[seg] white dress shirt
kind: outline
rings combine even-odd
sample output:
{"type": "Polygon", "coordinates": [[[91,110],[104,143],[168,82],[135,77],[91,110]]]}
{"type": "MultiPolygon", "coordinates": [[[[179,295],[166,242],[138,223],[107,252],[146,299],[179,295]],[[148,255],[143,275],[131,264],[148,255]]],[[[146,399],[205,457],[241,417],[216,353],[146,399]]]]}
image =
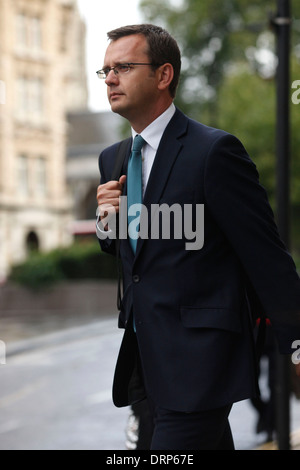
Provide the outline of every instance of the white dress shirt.
{"type": "MultiPolygon", "coordinates": [[[[147,127],[140,134],[146,142],[142,149],[142,163],[143,195],[144,195],[152,167],[156,154],[160,142],[163,134],[166,128],[173,116],[176,110],[175,105],[172,103],[169,108],[147,127]]],[[[137,133],[133,128],[131,128],[133,141],[137,133]]]]}

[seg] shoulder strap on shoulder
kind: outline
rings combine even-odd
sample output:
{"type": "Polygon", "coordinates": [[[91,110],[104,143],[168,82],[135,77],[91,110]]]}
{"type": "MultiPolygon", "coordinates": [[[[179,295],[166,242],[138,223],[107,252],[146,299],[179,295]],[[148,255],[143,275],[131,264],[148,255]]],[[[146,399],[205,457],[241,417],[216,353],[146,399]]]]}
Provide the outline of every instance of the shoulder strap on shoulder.
{"type": "MultiPolygon", "coordinates": [[[[111,180],[118,181],[120,177],[122,172],[122,168],[127,154],[127,151],[131,141],[131,138],[128,138],[122,141],[121,141],[118,147],[116,156],[115,165],[113,169],[111,180]]],[[[122,309],[122,290],[121,286],[122,274],[122,270],[120,264],[120,242],[119,237],[117,236],[116,240],[116,249],[117,271],[118,276],[117,299],[117,307],[119,311],[122,309]]],[[[118,236],[118,230],[119,221],[117,219],[117,233],[118,236]]]]}
{"type": "Polygon", "coordinates": [[[114,169],[113,170],[111,180],[116,181],[120,178],[124,161],[127,154],[128,147],[131,141],[131,138],[124,139],[126,140],[121,141],[118,147],[117,152],[114,169]]]}

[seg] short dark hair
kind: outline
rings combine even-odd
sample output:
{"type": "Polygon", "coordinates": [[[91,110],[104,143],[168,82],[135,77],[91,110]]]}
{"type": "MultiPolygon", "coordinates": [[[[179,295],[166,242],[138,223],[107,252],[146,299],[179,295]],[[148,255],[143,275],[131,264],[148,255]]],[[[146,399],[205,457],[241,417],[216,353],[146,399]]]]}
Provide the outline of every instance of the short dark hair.
{"type": "Polygon", "coordinates": [[[174,77],[169,87],[170,94],[174,98],[176,94],[176,90],[179,82],[181,67],[181,54],[177,42],[167,31],[160,27],[150,24],[141,24],[139,25],[131,25],[118,28],[107,33],[108,38],[112,41],[115,41],[126,36],[140,34],[146,37],[148,45],[148,53],[150,61],[155,64],[160,64],[169,63],[173,66],[174,72],[174,77]]]}

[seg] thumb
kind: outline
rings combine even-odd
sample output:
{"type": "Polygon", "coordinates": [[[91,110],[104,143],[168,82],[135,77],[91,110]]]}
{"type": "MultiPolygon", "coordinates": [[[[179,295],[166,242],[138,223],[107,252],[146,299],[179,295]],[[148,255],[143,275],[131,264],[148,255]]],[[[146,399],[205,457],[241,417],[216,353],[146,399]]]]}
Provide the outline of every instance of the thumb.
{"type": "Polygon", "coordinates": [[[126,175],[122,175],[119,180],[119,183],[123,185],[125,184],[127,176],[126,178],[126,175]]]}

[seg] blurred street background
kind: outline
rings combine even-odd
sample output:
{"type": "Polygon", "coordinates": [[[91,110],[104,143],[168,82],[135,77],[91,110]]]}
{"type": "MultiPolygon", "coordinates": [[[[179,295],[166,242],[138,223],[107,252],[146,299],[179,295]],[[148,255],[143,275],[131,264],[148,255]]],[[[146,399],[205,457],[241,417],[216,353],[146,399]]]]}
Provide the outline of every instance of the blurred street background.
{"type": "MultiPolygon", "coordinates": [[[[100,309],[84,321],[77,315],[73,316],[62,325],[55,311],[28,313],[22,318],[14,318],[14,311],[4,321],[7,346],[6,365],[0,366],[1,381],[0,398],[0,450],[126,450],[126,429],[130,412],[129,408],[116,409],[112,403],[111,390],[114,368],[123,331],[117,329],[117,322],[112,294],[116,287],[114,283],[100,283],[97,287],[105,309],[100,309]]],[[[249,400],[235,404],[230,419],[237,449],[244,450],[256,449],[266,442],[267,433],[256,434],[257,414],[249,400]]],[[[300,445],[300,402],[293,397],[291,401],[292,417],[292,431],[297,431],[293,440],[294,444],[300,445]]],[[[269,393],[267,382],[267,363],[262,363],[261,390],[264,397],[268,397],[269,393]]]]}
{"type": "MultiPolygon", "coordinates": [[[[191,117],[208,125],[221,128],[239,137],[256,165],[277,219],[281,219],[278,201],[279,183],[276,154],[276,139],[278,135],[278,112],[276,108],[279,62],[277,47],[278,31],[278,0],[141,0],[115,1],[113,13],[101,0],[0,0],[0,449],[125,449],[125,430],[130,409],[114,409],[111,399],[112,376],[122,333],[117,329],[115,261],[100,251],[95,232],[96,192],[99,183],[98,156],[104,148],[128,135],[128,126],[121,118],[109,111],[104,83],[99,82],[95,73],[103,64],[104,52],[107,46],[106,32],[127,23],[152,22],[167,28],[177,40],[182,51],[182,76],[175,104],[191,117]]],[[[282,209],[288,216],[288,223],[280,224],[299,271],[300,262],[300,1],[290,0],[290,18],[282,18],[290,29],[290,57],[288,82],[285,90],[290,107],[288,116],[280,115],[290,126],[286,155],[288,159],[288,205],[282,209]]],[[[237,449],[252,449],[263,443],[268,437],[265,432],[256,433],[258,416],[251,402],[242,402],[234,406],[231,419],[237,449]]],[[[300,401],[291,396],[291,415],[290,430],[296,443],[300,426],[300,401]]],[[[268,364],[264,357],[261,376],[263,395],[269,397],[268,364]]]]}

